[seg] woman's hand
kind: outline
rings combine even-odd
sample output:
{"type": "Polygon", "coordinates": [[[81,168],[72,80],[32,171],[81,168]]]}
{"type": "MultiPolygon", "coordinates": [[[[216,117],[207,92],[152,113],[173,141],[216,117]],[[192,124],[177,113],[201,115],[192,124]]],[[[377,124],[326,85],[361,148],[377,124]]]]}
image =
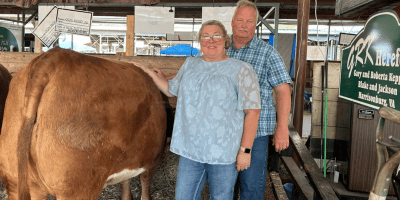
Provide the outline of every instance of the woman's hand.
{"type": "Polygon", "coordinates": [[[157,71],[150,69],[138,63],[134,62],[129,62],[140,68],[152,78],[154,82],[161,91],[162,92],[167,96],[170,97],[174,97],[174,95],[170,93],[169,94],[168,88],[169,90],[169,84],[167,80],[161,77],[156,73],[157,71]]]}
{"type": "Polygon", "coordinates": [[[239,152],[237,156],[237,161],[236,166],[238,171],[243,171],[248,168],[250,167],[251,158],[251,154],[247,153],[245,153],[241,150],[239,150],[239,152]]]}
{"type": "Polygon", "coordinates": [[[152,71],[156,73],[159,77],[166,79],[167,79],[165,75],[163,74],[161,70],[157,68],[153,68],[152,71]]]}
{"type": "Polygon", "coordinates": [[[128,62],[132,64],[133,64],[138,67],[142,69],[143,71],[147,73],[147,74],[152,73],[152,70],[151,70],[146,67],[145,67],[142,65],[138,63],[134,62],[128,62]]]}

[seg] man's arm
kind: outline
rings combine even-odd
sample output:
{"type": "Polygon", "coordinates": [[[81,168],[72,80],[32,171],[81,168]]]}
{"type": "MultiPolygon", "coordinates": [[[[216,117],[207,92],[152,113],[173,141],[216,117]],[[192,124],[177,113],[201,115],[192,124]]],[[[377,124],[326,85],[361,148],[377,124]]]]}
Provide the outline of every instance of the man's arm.
{"type": "Polygon", "coordinates": [[[281,151],[289,147],[289,139],[288,122],[290,113],[291,105],[291,96],[290,87],[288,83],[284,83],[280,85],[273,88],[276,94],[277,124],[277,128],[274,137],[273,143],[277,152],[281,151]]]}

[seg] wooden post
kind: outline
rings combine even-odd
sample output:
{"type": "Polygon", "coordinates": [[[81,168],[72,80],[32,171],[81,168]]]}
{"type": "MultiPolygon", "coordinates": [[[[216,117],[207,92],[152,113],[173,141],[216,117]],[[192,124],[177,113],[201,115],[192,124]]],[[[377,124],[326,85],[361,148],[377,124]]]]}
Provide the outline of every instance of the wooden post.
{"type": "MultiPolygon", "coordinates": [[[[34,52],[35,53],[42,53],[42,45],[41,41],[37,38],[35,37],[34,52]]],[[[35,21],[35,27],[40,23],[37,21],[35,21]]]]}
{"type": "Polygon", "coordinates": [[[134,42],[135,38],[134,39],[135,33],[134,35],[135,20],[134,15],[127,15],[127,22],[126,39],[126,56],[134,56],[134,50],[135,46],[134,42]]]}
{"type": "Polygon", "coordinates": [[[302,138],[303,116],[304,92],[306,71],[307,65],[307,50],[308,30],[309,20],[310,4],[310,0],[298,0],[298,13],[297,17],[298,21],[297,25],[296,54],[295,70],[296,70],[295,74],[298,74],[296,78],[296,86],[295,106],[293,124],[300,136],[302,138]]]}

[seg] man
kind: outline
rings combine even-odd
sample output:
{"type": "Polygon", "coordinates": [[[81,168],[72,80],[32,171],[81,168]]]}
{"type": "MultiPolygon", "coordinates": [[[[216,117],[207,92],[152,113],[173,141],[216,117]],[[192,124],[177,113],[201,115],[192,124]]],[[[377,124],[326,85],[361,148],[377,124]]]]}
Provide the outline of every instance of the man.
{"type": "Polygon", "coordinates": [[[290,111],[291,101],[290,86],[291,80],[281,57],[277,51],[272,47],[255,36],[255,31],[258,15],[258,10],[254,3],[247,0],[240,0],[237,5],[231,24],[233,33],[232,38],[232,44],[226,53],[229,57],[236,58],[251,64],[258,76],[260,88],[260,94],[262,101],[262,108],[259,120],[257,134],[251,152],[251,166],[246,170],[240,172],[239,176],[241,192],[240,197],[241,200],[264,200],[264,195],[266,171],[267,171],[268,141],[269,135],[274,135],[273,144],[277,152],[284,150],[289,146],[288,126],[288,122],[290,111]],[[273,101],[272,90],[276,92],[276,115],[273,101]]]}

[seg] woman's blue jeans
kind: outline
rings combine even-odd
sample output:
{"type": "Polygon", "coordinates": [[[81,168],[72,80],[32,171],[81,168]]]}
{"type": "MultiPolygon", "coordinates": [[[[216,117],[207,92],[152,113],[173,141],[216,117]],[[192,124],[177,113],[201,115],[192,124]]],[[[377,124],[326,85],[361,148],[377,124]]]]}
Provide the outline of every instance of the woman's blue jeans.
{"type": "Polygon", "coordinates": [[[264,200],[264,193],[266,182],[267,163],[268,151],[268,140],[269,136],[263,136],[255,139],[253,145],[251,155],[251,165],[248,169],[243,171],[239,173],[240,191],[240,200],[264,200]]]}
{"type": "Polygon", "coordinates": [[[201,195],[201,191],[207,180],[208,180],[209,184],[211,200],[228,200],[233,199],[234,186],[237,179],[238,172],[236,169],[236,163],[230,164],[209,164],[197,162],[186,158],[181,155],[179,162],[178,170],[177,181],[175,192],[175,200],[199,200],[201,195]]]}

